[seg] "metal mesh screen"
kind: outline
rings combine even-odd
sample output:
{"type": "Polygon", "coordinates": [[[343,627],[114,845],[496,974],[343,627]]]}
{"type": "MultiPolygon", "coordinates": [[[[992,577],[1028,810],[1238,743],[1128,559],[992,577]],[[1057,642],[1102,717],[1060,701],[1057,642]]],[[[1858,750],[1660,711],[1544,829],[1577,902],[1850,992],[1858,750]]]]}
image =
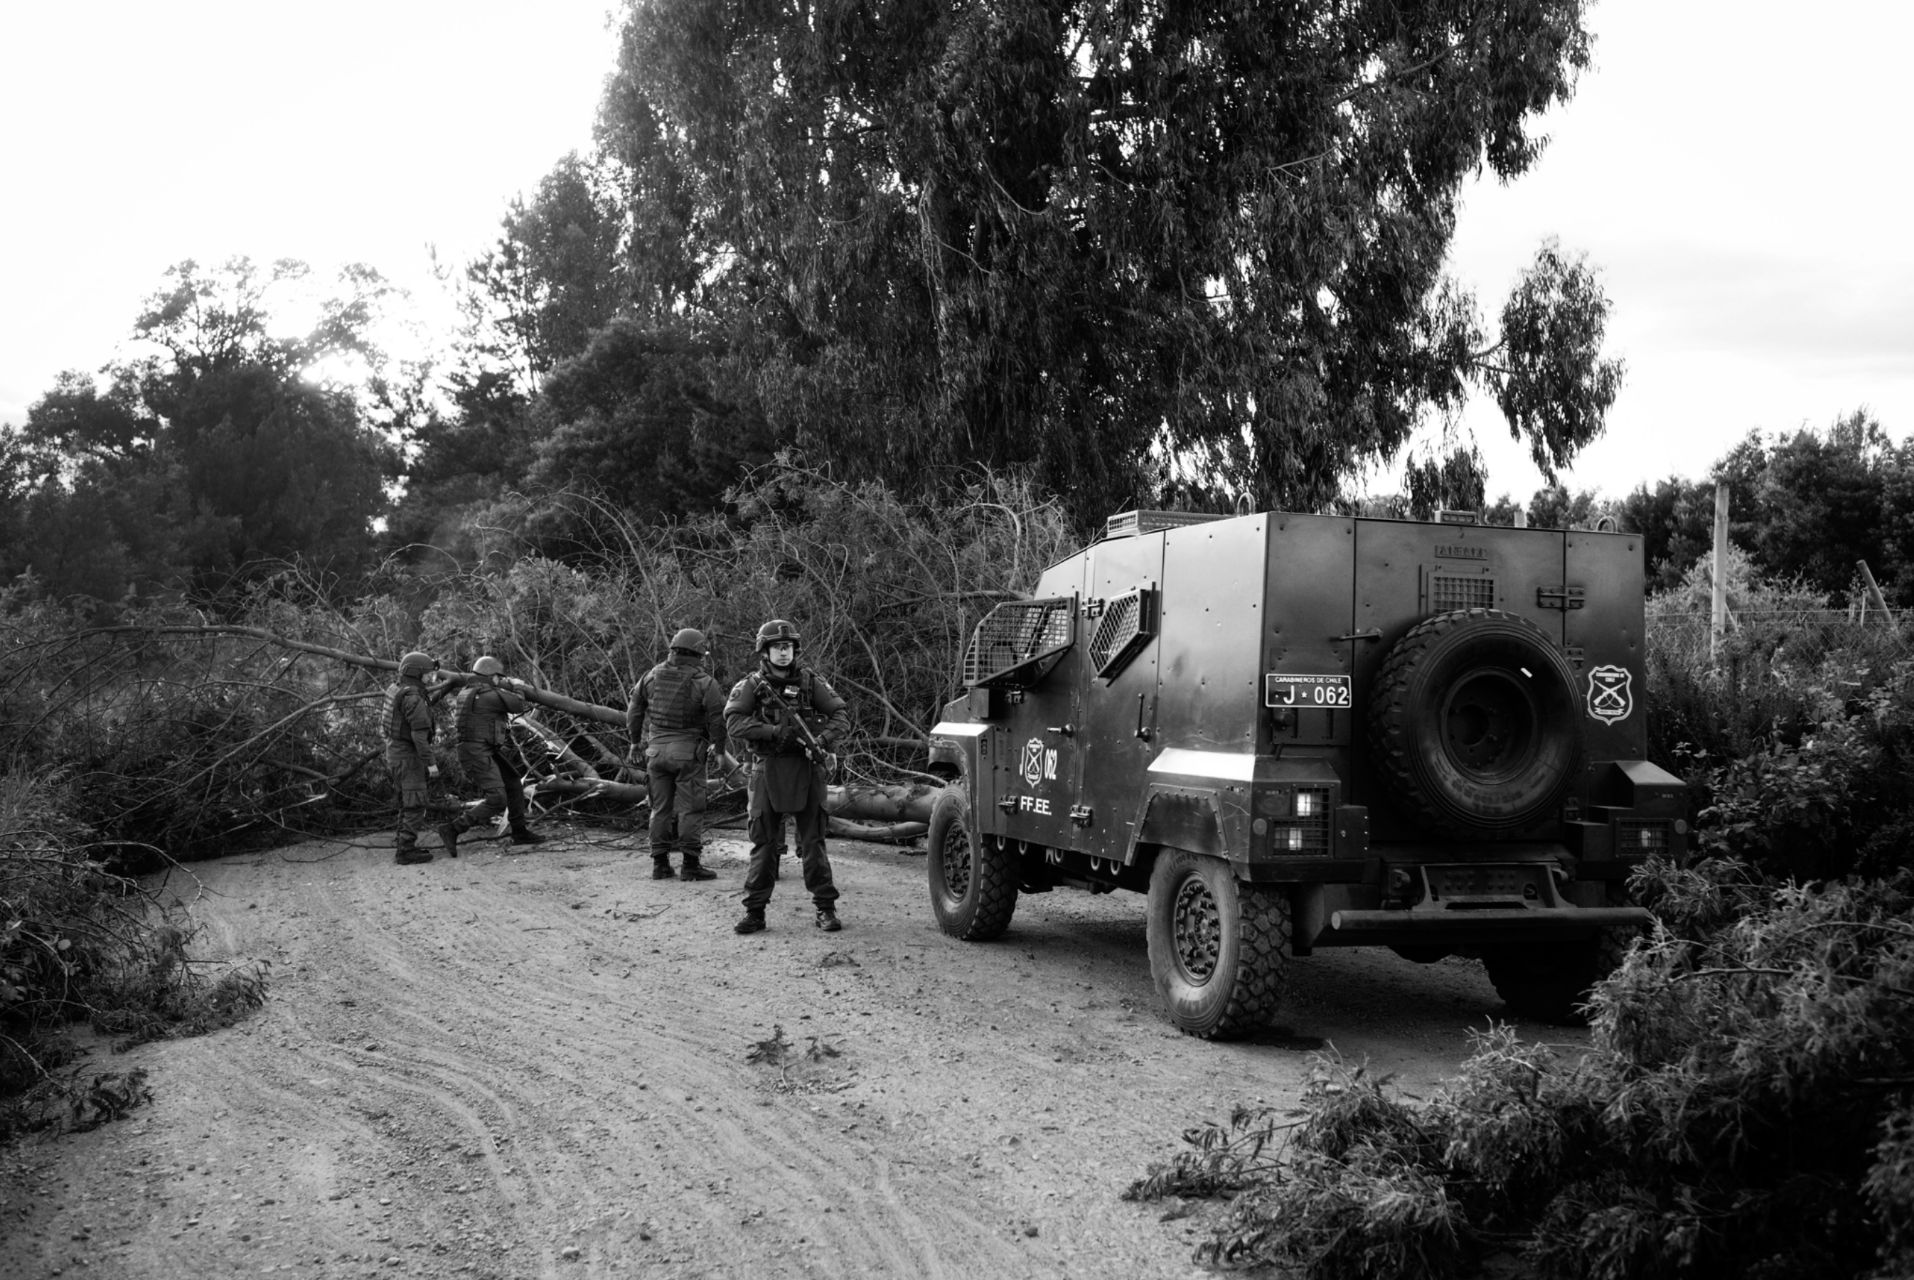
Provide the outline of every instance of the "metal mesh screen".
{"type": "Polygon", "coordinates": [[[1054,598],[1003,603],[980,621],[964,658],[963,679],[967,687],[990,685],[1031,685],[1041,678],[1074,642],[1075,598],[1054,598]]]}
{"type": "Polygon", "coordinates": [[[1150,590],[1140,589],[1108,602],[1089,644],[1089,655],[1095,675],[1106,680],[1112,679],[1154,634],[1153,599],[1150,590]]]}

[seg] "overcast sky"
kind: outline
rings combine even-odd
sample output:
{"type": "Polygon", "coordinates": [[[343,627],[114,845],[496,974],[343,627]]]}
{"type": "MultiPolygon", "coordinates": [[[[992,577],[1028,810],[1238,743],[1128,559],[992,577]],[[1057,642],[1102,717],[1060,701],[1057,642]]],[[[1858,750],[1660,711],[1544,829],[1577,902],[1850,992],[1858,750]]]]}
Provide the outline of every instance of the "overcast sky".
{"type": "MultiPolygon", "coordinates": [[[[0,24],[0,422],[17,424],[62,368],[96,368],[111,359],[167,267],[181,260],[302,258],[323,269],[362,260],[415,291],[431,293],[429,247],[457,266],[489,244],[512,195],[530,190],[566,150],[583,149],[614,47],[602,0],[347,0],[290,8],[223,0],[5,5],[0,24]]],[[[1597,60],[1573,102],[1547,122],[1553,142],[1537,168],[1508,189],[1486,181],[1467,197],[1452,266],[1491,314],[1546,235],[1590,256],[1614,304],[1609,346],[1629,367],[1607,436],[1583,454],[1568,483],[1620,495],[1640,481],[1701,474],[1746,432],[1818,427],[1867,406],[1897,440],[1914,428],[1914,234],[1909,231],[1907,55],[1914,42],[1914,7],[1856,0],[1726,6],[1689,0],[1598,0],[1590,10],[1597,60]]],[[[1486,400],[1466,418],[1491,461],[1491,492],[1527,496],[1537,482],[1486,400]]]]}

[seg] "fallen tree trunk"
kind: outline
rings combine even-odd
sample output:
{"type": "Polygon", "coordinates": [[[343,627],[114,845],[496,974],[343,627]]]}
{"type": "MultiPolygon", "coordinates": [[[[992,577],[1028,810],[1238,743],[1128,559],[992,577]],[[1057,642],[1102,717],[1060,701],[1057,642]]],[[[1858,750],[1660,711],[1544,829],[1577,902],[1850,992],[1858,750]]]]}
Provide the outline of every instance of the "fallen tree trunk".
{"type": "MultiPolygon", "coordinates": [[[[834,818],[847,820],[868,819],[880,828],[909,825],[926,829],[937,792],[935,788],[878,787],[862,785],[830,786],[825,803],[826,813],[834,818]]],[[[598,798],[635,805],[649,800],[648,787],[642,779],[634,781],[602,778],[553,776],[536,782],[536,794],[565,795],[579,799],[598,798]]],[[[725,786],[713,794],[738,790],[733,786],[725,786]]]]}

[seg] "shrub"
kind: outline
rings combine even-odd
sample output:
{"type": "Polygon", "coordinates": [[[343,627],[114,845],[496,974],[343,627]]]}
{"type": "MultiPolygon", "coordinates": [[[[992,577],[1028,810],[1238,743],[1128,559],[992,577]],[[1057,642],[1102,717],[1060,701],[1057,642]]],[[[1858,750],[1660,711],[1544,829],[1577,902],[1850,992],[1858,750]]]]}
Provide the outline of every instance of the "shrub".
{"type": "Polygon", "coordinates": [[[147,1096],[141,1073],[103,1073],[85,1082],[77,1072],[63,1071],[76,1057],[69,1030],[81,1022],[116,1038],[115,1049],[163,1036],[197,1033],[236,1021],[264,1001],[266,984],[261,968],[206,965],[187,956],[194,929],[188,916],[133,880],[108,872],[94,856],[101,850],[69,815],[70,795],[58,775],[15,768],[0,775],[0,1140],[62,1120],[82,1127],[120,1114],[147,1096]]]}
{"type": "Polygon", "coordinates": [[[1256,1110],[1185,1137],[1191,1148],[1132,1186],[1132,1197],[1238,1193],[1197,1260],[1325,1280],[1364,1276],[1473,1276],[1491,1254],[1517,1252],[1523,1274],[1591,1280],[1732,1276],[1804,1279],[1910,1275],[1914,1255],[1914,876],[1807,887],[1766,885],[1737,862],[1719,860],[1684,870],[1663,867],[1654,872],[1664,923],[1595,994],[1590,1053],[1565,1063],[1544,1047],[1520,1045],[1506,1026],[1481,1035],[1459,1078],[1421,1107],[1399,1102],[1360,1068],[1322,1057],[1299,1124],[1256,1110]]]}

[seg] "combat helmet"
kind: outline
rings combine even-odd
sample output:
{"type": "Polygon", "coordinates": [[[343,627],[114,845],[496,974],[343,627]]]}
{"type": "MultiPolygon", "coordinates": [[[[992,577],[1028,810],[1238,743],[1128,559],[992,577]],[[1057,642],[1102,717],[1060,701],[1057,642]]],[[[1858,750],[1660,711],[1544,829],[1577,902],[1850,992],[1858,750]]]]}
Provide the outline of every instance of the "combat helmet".
{"type": "Polygon", "coordinates": [[[694,628],[683,628],[672,636],[668,646],[671,650],[702,656],[707,650],[706,638],[702,632],[694,628]]]}
{"type": "Polygon", "coordinates": [[[490,655],[485,655],[478,658],[473,665],[473,671],[480,676],[501,675],[505,672],[504,664],[497,657],[490,655]]]}
{"type": "Polygon", "coordinates": [[[801,638],[799,632],[793,623],[783,619],[774,619],[763,624],[758,631],[756,641],[756,652],[763,653],[773,642],[788,641],[793,645],[794,651],[801,651],[801,638]]]}
{"type": "Polygon", "coordinates": [[[411,678],[422,677],[437,667],[438,663],[428,654],[421,651],[412,651],[405,654],[399,661],[398,672],[402,678],[411,678]]]}

